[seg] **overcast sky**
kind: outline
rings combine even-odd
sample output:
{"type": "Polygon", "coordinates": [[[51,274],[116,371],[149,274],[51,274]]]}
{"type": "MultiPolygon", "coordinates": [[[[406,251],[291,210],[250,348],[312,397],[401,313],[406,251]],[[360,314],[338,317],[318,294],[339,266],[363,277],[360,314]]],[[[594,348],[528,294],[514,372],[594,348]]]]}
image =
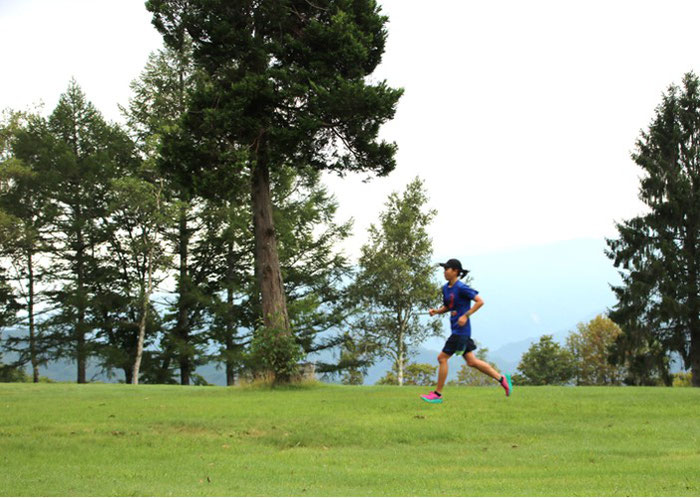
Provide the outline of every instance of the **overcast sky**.
{"type": "MultiPolygon", "coordinates": [[[[700,35],[697,30],[700,2],[682,1],[546,1],[463,1],[387,0],[379,2],[390,19],[387,51],[375,77],[406,89],[395,120],[383,128],[382,137],[398,143],[397,170],[388,177],[362,184],[363,177],[325,178],[340,203],[339,218],[355,217],[355,236],[346,249],[354,256],[391,190],[400,190],[417,174],[426,180],[432,207],[439,211],[431,230],[437,257],[459,257],[577,238],[598,238],[615,235],[614,222],[639,214],[643,208],[637,197],[639,170],[629,157],[641,128],[646,128],[664,90],[690,70],[700,71],[700,35]]],[[[0,46],[2,50],[2,76],[0,80],[0,108],[22,109],[43,100],[46,114],[52,110],[71,77],[75,77],[89,98],[109,120],[121,120],[117,105],[128,103],[130,81],[139,76],[149,54],[162,45],[141,0],[0,0],[0,46]]]]}

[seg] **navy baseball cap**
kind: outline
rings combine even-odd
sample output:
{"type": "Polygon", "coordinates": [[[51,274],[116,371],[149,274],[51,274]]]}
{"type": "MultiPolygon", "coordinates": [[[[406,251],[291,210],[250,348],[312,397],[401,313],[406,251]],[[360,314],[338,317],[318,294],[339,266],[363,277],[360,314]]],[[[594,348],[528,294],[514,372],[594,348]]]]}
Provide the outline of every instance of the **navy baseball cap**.
{"type": "Polygon", "coordinates": [[[455,269],[461,272],[463,269],[460,261],[456,259],[450,259],[445,263],[439,263],[439,267],[440,266],[446,269],[449,268],[455,269]]]}

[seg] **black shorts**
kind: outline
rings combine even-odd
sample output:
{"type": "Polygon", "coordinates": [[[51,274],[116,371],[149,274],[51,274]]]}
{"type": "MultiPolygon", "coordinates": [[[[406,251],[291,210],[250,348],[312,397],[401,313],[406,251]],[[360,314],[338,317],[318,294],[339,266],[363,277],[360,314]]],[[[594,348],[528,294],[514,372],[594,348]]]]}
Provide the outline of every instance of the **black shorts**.
{"type": "Polygon", "coordinates": [[[452,334],[448,339],[445,344],[442,351],[447,354],[452,355],[457,352],[463,352],[462,355],[477,349],[477,348],[473,340],[469,337],[462,335],[452,334]]]}

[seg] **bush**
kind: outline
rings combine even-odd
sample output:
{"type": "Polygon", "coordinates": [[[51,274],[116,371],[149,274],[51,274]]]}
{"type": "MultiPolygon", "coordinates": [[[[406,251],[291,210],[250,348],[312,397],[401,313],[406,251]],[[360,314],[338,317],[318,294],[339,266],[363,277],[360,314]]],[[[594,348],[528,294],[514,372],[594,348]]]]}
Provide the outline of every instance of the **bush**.
{"type": "Polygon", "coordinates": [[[0,364],[0,382],[10,383],[21,382],[31,382],[32,378],[25,373],[23,369],[9,365],[0,364]]]}
{"type": "MultiPolygon", "coordinates": [[[[436,372],[437,368],[435,365],[424,363],[414,363],[405,367],[404,372],[404,385],[409,385],[428,386],[432,385],[437,381],[436,372]]],[[[376,385],[398,385],[397,367],[395,363],[393,370],[388,371],[384,377],[377,381],[376,385]]]]}
{"type": "Polygon", "coordinates": [[[299,377],[299,363],[304,356],[302,349],[292,334],[281,333],[276,329],[262,326],[255,333],[251,345],[251,350],[248,360],[249,367],[255,376],[264,375],[271,373],[274,377],[274,383],[284,383],[289,382],[299,377]]]}
{"type": "Polygon", "coordinates": [[[692,387],[692,372],[688,372],[681,372],[673,375],[673,380],[672,387],[692,387]]]}
{"type": "Polygon", "coordinates": [[[191,376],[192,382],[194,386],[212,386],[215,384],[210,384],[203,376],[199,374],[193,373],[191,376]]]}

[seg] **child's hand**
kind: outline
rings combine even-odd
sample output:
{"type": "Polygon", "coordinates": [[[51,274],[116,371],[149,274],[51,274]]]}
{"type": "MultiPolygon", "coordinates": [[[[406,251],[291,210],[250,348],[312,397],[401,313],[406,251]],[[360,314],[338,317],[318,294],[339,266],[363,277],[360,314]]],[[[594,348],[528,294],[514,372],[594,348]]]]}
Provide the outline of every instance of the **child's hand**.
{"type": "Polygon", "coordinates": [[[468,318],[467,314],[463,314],[458,320],[458,325],[459,327],[463,327],[466,323],[468,319],[468,318]]]}
{"type": "Polygon", "coordinates": [[[429,309],[429,314],[431,317],[435,315],[438,312],[434,309],[429,309]]]}

